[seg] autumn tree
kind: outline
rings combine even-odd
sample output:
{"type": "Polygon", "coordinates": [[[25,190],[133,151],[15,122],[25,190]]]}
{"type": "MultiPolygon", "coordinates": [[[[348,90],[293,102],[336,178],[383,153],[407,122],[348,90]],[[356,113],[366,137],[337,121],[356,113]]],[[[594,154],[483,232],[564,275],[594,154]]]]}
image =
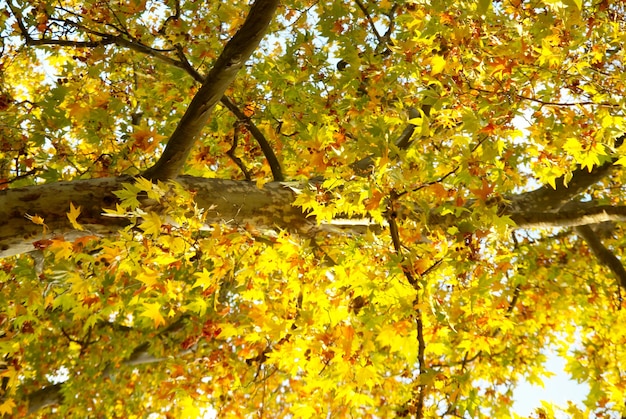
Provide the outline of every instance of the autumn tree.
{"type": "MultiPolygon", "coordinates": [[[[178,0],[7,0],[0,15],[0,266],[0,415],[50,417],[197,417],[211,412],[219,417],[508,417],[518,381],[541,382],[547,348],[567,359],[567,373],[591,388],[583,405],[560,406],[570,417],[626,417],[626,273],[621,260],[625,256],[624,115],[626,11],[622,2],[581,0],[423,1],[308,0],[204,1],[178,0]]],[[[546,407],[538,416],[553,415],[546,407]]]]}

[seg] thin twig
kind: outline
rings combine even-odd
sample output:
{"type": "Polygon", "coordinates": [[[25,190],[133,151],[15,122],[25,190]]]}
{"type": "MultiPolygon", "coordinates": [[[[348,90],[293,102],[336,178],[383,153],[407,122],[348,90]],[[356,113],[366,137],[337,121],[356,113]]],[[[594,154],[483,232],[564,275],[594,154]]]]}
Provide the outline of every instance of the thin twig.
{"type": "MultiPolygon", "coordinates": [[[[426,347],[423,330],[423,326],[422,313],[420,308],[416,309],[416,323],[418,346],[418,360],[420,377],[423,377],[427,371],[425,361],[425,349],[426,347]]],[[[424,403],[426,392],[426,384],[420,381],[417,387],[416,417],[420,419],[424,418],[424,403]]],[[[419,295],[416,295],[414,305],[418,307],[420,303],[419,299],[419,295]]]]}
{"type": "Polygon", "coordinates": [[[0,185],[6,185],[35,174],[40,171],[43,170],[39,168],[35,168],[30,170],[29,171],[16,176],[8,180],[6,180],[0,181],[0,185]]]}
{"type": "Polygon", "coordinates": [[[221,98],[220,102],[230,110],[246,127],[258,143],[271,169],[274,181],[284,181],[284,175],[283,175],[280,163],[270,144],[261,131],[251,122],[251,118],[249,117],[234,104],[231,99],[225,95],[221,98]]]}
{"type": "MultiPolygon", "coordinates": [[[[443,182],[445,179],[454,174],[461,168],[460,163],[444,175],[435,180],[424,183],[417,187],[407,191],[399,192],[397,197],[401,197],[409,192],[416,192],[429,186],[443,182]]],[[[482,136],[477,143],[471,148],[470,153],[472,153],[478,149],[478,147],[484,143],[488,137],[486,136],[482,136]]]]}
{"type": "Polygon", "coordinates": [[[364,14],[370,26],[378,41],[378,45],[380,46],[384,46],[385,40],[380,34],[378,31],[372,18],[364,4],[359,0],[355,0],[355,2],[362,11],[364,14]]]}
{"type": "MultiPolygon", "coordinates": [[[[424,335],[422,313],[420,306],[420,286],[407,263],[408,261],[404,256],[402,252],[402,244],[399,235],[399,231],[396,219],[397,215],[395,209],[397,195],[393,190],[388,202],[387,217],[394,250],[400,259],[401,268],[406,279],[416,291],[416,295],[414,300],[416,327],[418,346],[418,355],[419,371],[420,377],[424,377],[427,371],[425,357],[425,351],[426,345],[424,335]]],[[[424,417],[424,403],[426,392],[426,384],[420,382],[416,388],[416,393],[412,403],[415,409],[416,418],[421,419],[424,417]]],[[[440,262],[437,262],[428,270],[430,271],[440,262]]]]}
{"type": "Polygon", "coordinates": [[[235,152],[238,145],[238,134],[240,123],[236,122],[234,125],[234,131],[232,145],[230,149],[226,153],[230,158],[240,169],[243,173],[247,181],[251,181],[251,176],[249,172],[240,158],[236,156],[235,152]]]}
{"type": "MultiPolygon", "coordinates": [[[[621,106],[618,104],[610,103],[606,102],[602,103],[598,103],[591,101],[569,102],[560,102],[546,101],[532,97],[529,97],[518,94],[513,95],[518,99],[531,101],[537,103],[541,104],[543,106],[562,106],[567,107],[574,106],[591,105],[595,106],[617,108],[621,106]]],[[[497,94],[498,92],[488,90],[469,86],[470,90],[473,90],[481,93],[492,94],[497,94]]]]}
{"type": "Polygon", "coordinates": [[[158,33],[163,35],[165,34],[166,28],[170,21],[179,19],[180,17],[181,11],[180,2],[179,0],[175,0],[175,12],[174,14],[167,17],[158,31],[158,33]]]}

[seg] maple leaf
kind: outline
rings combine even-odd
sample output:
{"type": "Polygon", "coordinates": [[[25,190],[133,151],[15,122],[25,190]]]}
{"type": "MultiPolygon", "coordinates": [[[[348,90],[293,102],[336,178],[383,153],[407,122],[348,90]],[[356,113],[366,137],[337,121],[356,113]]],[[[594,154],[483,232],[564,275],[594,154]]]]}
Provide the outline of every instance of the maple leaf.
{"type": "Polygon", "coordinates": [[[28,214],[25,214],[25,217],[34,223],[38,225],[44,225],[44,219],[41,217],[37,215],[32,216],[28,214]]]}
{"type": "Polygon", "coordinates": [[[256,104],[254,103],[248,103],[244,108],[244,115],[247,117],[251,117],[255,112],[257,108],[256,104]]]}
{"type": "Polygon", "coordinates": [[[73,249],[74,247],[72,243],[64,240],[61,238],[55,238],[50,245],[49,249],[53,251],[58,258],[62,259],[66,259],[71,257],[73,253],[73,249]]]}
{"type": "Polygon", "coordinates": [[[44,219],[38,215],[36,213],[34,216],[28,215],[30,214],[25,214],[25,218],[37,225],[42,225],[43,229],[42,233],[45,234],[48,232],[48,228],[46,224],[44,223],[44,219]]]}
{"type": "Polygon", "coordinates": [[[153,212],[149,212],[143,216],[143,222],[139,226],[146,234],[150,234],[157,237],[160,233],[162,224],[161,219],[157,213],[153,212]]]}
{"type": "Polygon", "coordinates": [[[146,287],[150,288],[158,283],[159,273],[150,267],[144,266],[140,272],[136,275],[136,279],[144,283],[146,287]]]}
{"type": "Polygon", "coordinates": [[[8,415],[12,414],[14,409],[17,406],[12,398],[6,398],[0,405],[0,416],[8,415]]]}
{"type": "Polygon", "coordinates": [[[154,323],[155,328],[157,328],[161,325],[165,324],[165,320],[163,316],[160,311],[161,309],[161,304],[157,302],[153,303],[144,303],[142,304],[145,309],[139,316],[150,318],[154,323]]]}
{"type": "Polygon", "coordinates": [[[430,61],[431,67],[431,75],[436,75],[442,72],[444,69],[446,65],[446,61],[445,60],[442,56],[438,55],[433,55],[430,61]]]}
{"type": "Polygon", "coordinates": [[[140,128],[131,134],[134,141],[133,143],[133,147],[147,153],[153,152],[159,144],[162,139],[167,138],[164,136],[159,134],[152,129],[146,128],[140,128]]]}
{"type": "Polygon", "coordinates": [[[80,214],[81,210],[81,206],[75,207],[74,205],[71,201],[70,203],[70,210],[67,214],[67,216],[70,222],[75,229],[83,231],[84,227],[77,222],[77,218],[80,214]]]}
{"type": "Polygon", "coordinates": [[[364,201],[365,206],[364,208],[369,211],[373,210],[379,207],[381,199],[385,196],[384,195],[383,193],[377,190],[376,190],[372,193],[372,197],[365,200],[364,201]]]}
{"type": "Polygon", "coordinates": [[[74,119],[78,121],[81,121],[87,117],[91,111],[91,109],[83,104],[79,102],[74,103],[67,106],[69,111],[69,115],[74,119]]]}
{"type": "Polygon", "coordinates": [[[193,275],[197,278],[192,288],[198,287],[202,287],[203,291],[210,287],[214,286],[216,283],[214,275],[205,268],[203,268],[202,272],[198,272],[193,275]]]}
{"type": "Polygon", "coordinates": [[[482,181],[482,188],[470,189],[480,200],[485,201],[486,201],[491,193],[492,193],[494,189],[494,185],[490,184],[487,180],[483,178],[482,181]]]}

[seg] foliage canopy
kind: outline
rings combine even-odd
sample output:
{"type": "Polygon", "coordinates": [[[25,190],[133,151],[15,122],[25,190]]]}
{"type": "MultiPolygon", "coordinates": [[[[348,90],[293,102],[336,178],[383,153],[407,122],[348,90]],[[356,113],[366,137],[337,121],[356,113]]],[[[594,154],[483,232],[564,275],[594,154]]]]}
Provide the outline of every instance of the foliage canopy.
{"type": "Polygon", "coordinates": [[[626,417],[626,319],[624,253],[626,126],[624,115],[626,11],[622,2],[578,0],[421,1],[275,0],[238,1],[144,0],[10,0],[0,15],[0,266],[0,414],[75,417],[195,417],[210,411],[221,417],[509,417],[516,384],[522,379],[538,383],[546,374],[544,349],[550,347],[566,359],[568,374],[591,387],[584,405],[544,406],[536,415],[548,418],[560,409],[572,417],[626,417]]]}

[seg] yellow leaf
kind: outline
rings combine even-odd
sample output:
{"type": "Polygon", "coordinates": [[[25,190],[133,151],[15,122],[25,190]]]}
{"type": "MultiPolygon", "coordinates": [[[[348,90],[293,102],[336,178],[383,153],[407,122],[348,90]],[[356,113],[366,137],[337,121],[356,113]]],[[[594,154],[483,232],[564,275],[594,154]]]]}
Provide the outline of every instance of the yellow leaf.
{"type": "Polygon", "coordinates": [[[25,218],[38,225],[41,225],[43,228],[42,234],[44,234],[44,235],[48,232],[48,228],[46,224],[44,223],[44,219],[36,214],[34,216],[28,215],[30,214],[25,214],[25,218]]]}
{"type": "Polygon", "coordinates": [[[154,212],[151,212],[143,216],[144,221],[138,226],[147,234],[151,234],[155,236],[159,236],[161,229],[161,220],[158,214],[154,212]]]}
{"type": "Polygon", "coordinates": [[[365,386],[371,389],[377,382],[377,372],[375,368],[371,366],[365,366],[357,369],[356,373],[356,377],[357,383],[361,386],[365,386]]]}
{"type": "Polygon", "coordinates": [[[140,315],[143,317],[147,317],[153,320],[155,327],[159,327],[160,325],[165,324],[164,318],[160,312],[161,306],[158,302],[153,303],[143,303],[144,308],[147,309],[140,315]]]}
{"type": "Polygon", "coordinates": [[[181,417],[184,418],[195,418],[200,417],[200,409],[192,398],[186,395],[180,403],[181,408],[182,406],[181,417]]]}
{"type": "Polygon", "coordinates": [[[156,271],[147,267],[143,267],[142,272],[140,272],[136,275],[136,279],[137,279],[143,283],[149,288],[155,285],[158,281],[159,273],[156,271]]]}
{"type": "Polygon", "coordinates": [[[35,224],[45,226],[44,221],[44,219],[36,214],[34,216],[28,215],[30,214],[25,214],[25,218],[29,220],[35,224]]]}
{"type": "Polygon", "coordinates": [[[620,158],[613,164],[619,165],[626,166],[626,156],[620,158]]]}
{"type": "Polygon", "coordinates": [[[198,278],[194,284],[192,288],[198,287],[202,287],[203,291],[212,286],[216,284],[212,274],[204,267],[202,272],[195,273],[194,276],[198,278]]]}
{"type": "Polygon", "coordinates": [[[182,307],[186,310],[189,310],[194,312],[195,313],[199,314],[200,318],[204,316],[208,307],[208,305],[206,301],[202,298],[198,297],[193,301],[182,307]]]}
{"type": "Polygon", "coordinates": [[[67,214],[67,216],[70,222],[75,229],[82,231],[84,230],[84,227],[77,222],[77,218],[79,215],[81,211],[81,207],[80,206],[76,207],[74,205],[71,201],[70,203],[70,210],[67,214]]]}
{"type": "Polygon", "coordinates": [[[68,259],[72,256],[73,252],[73,246],[71,242],[66,241],[62,239],[54,239],[50,245],[49,250],[53,251],[55,255],[58,260],[63,259],[68,259]]]}
{"type": "Polygon", "coordinates": [[[232,325],[228,323],[221,323],[223,324],[219,324],[219,329],[222,329],[217,337],[221,339],[226,339],[230,337],[239,335],[242,332],[236,328],[232,325]]]}
{"type": "Polygon", "coordinates": [[[435,75],[441,73],[445,67],[446,63],[445,59],[442,56],[436,55],[431,58],[430,62],[431,66],[431,75],[435,75]]]}
{"type": "Polygon", "coordinates": [[[13,413],[13,409],[17,406],[12,398],[9,398],[4,400],[0,406],[0,416],[9,415],[13,413]]]}
{"type": "Polygon", "coordinates": [[[67,106],[67,108],[71,117],[78,121],[83,120],[87,116],[93,111],[90,107],[85,106],[79,102],[75,102],[67,106]]]}
{"type": "Polygon", "coordinates": [[[309,404],[303,403],[299,403],[292,407],[291,411],[298,417],[305,419],[313,417],[319,417],[318,413],[314,407],[309,404]]]}
{"type": "Polygon", "coordinates": [[[138,177],[135,184],[138,189],[145,192],[149,192],[153,190],[154,185],[151,181],[147,179],[142,177],[138,177]]]}
{"type": "Polygon", "coordinates": [[[569,154],[576,155],[580,153],[582,149],[582,145],[579,140],[578,140],[574,138],[568,138],[563,146],[563,149],[569,153],[569,154]]]}
{"type": "MultiPolygon", "coordinates": [[[[1,372],[0,371],[0,375],[6,383],[6,391],[12,393],[16,387],[18,381],[19,375],[17,371],[16,371],[14,367],[9,366],[1,372]]],[[[2,408],[0,405],[0,409],[2,408]]],[[[9,393],[4,393],[7,394],[9,393]]]]}

